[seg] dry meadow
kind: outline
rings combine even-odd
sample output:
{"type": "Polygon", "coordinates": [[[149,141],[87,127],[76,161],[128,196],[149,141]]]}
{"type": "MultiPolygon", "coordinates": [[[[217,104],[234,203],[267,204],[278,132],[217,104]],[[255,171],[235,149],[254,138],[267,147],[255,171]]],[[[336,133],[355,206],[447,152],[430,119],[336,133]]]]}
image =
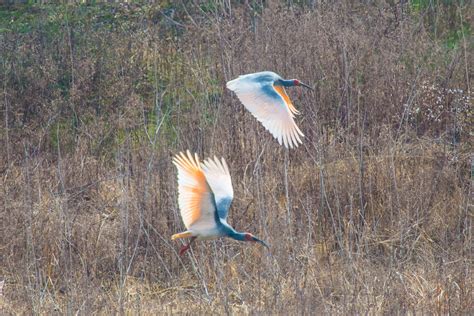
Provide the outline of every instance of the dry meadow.
{"type": "Polygon", "coordinates": [[[169,2],[152,5],[108,4],[84,5],[0,5],[0,147],[0,281],[5,281],[0,296],[0,314],[282,314],[473,314],[473,183],[472,30],[473,7],[461,1],[236,1],[210,0],[169,2]],[[258,245],[225,239],[195,243],[184,257],[177,256],[181,241],[170,241],[170,235],[184,230],[177,204],[176,169],[171,161],[173,155],[188,148],[203,157],[224,156],[230,166],[235,194],[228,221],[238,230],[251,232],[270,243],[270,252],[258,245]],[[277,143],[225,87],[226,82],[241,74],[268,70],[312,84],[314,91],[292,88],[287,91],[300,112],[296,122],[305,134],[304,144],[289,152],[277,143]]]}

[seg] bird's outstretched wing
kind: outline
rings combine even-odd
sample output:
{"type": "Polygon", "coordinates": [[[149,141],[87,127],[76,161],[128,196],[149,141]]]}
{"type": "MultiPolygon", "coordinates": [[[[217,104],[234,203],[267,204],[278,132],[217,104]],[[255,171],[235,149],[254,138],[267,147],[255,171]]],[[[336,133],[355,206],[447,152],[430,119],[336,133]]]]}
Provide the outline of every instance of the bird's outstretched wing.
{"type": "Polygon", "coordinates": [[[304,135],[295,123],[293,118],[298,112],[292,104],[287,94],[282,86],[274,86],[272,81],[256,81],[254,76],[242,76],[227,83],[227,88],[235,92],[238,97],[243,104],[263,125],[278,141],[286,147],[292,148],[303,142],[301,139],[304,135]]]}
{"type": "Polygon", "coordinates": [[[216,210],[213,195],[209,186],[206,181],[206,177],[203,171],[197,154],[193,157],[189,151],[185,154],[182,152],[174,157],[173,162],[176,166],[178,170],[178,202],[182,219],[187,229],[189,230],[194,228],[199,229],[213,229],[216,225],[215,214],[216,210]]]}
{"type": "Polygon", "coordinates": [[[229,169],[224,159],[219,160],[215,156],[214,159],[209,158],[204,161],[202,168],[206,177],[207,182],[211,188],[212,192],[213,192],[219,218],[226,220],[228,213],[229,208],[233,198],[233,189],[229,169]]]}

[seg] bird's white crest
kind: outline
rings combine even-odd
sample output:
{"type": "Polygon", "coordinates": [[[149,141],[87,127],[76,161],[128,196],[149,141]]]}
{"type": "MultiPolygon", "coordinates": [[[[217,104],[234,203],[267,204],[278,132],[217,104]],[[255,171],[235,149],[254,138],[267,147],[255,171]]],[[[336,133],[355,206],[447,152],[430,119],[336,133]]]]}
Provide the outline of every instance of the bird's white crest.
{"type": "Polygon", "coordinates": [[[240,76],[236,79],[227,82],[227,88],[235,92],[238,98],[243,104],[262,124],[278,141],[281,144],[288,148],[292,148],[303,142],[301,139],[304,135],[294,121],[294,114],[299,112],[294,108],[285,92],[283,87],[279,86],[277,90],[273,84],[275,81],[282,78],[273,72],[262,72],[240,76]]]}

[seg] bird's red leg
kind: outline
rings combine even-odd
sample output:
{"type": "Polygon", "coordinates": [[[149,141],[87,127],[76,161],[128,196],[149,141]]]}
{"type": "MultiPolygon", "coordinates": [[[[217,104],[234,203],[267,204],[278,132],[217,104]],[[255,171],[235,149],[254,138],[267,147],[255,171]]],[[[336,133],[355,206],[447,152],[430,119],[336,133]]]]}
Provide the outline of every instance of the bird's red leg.
{"type": "Polygon", "coordinates": [[[194,241],[196,238],[197,237],[192,237],[189,243],[185,245],[182,246],[179,252],[179,256],[181,256],[189,249],[191,245],[194,241]]]}

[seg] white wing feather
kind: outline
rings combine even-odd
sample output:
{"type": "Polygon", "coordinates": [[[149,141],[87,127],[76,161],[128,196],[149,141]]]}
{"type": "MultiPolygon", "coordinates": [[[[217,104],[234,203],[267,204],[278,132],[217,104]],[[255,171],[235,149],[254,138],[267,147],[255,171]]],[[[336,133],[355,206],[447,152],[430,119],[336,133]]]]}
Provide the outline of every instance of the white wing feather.
{"type": "Polygon", "coordinates": [[[215,214],[216,210],[213,200],[211,190],[207,184],[205,176],[201,167],[202,166],[197,155],[193,157],[188,150],[186,155],[183,153],[176,155],[173,161],[178,170],[178,194],[179,192],[178,203],[183,221],[187,229],[196,233],[212,230],[216,228],[215,214]]]}
{"type": "Polygon", "coordinates": [[[295,123],[293,118],[294,116],[287,105],[285,101],[277,91],[273,87],[273,81],[267,81],[261,82],[255,81],[253,75],[245,75],[231,81],[227,82],[227,88],[235,92],[237,96],[243,104],[262,124],[278,141],[280,145],[283,143],[285,147],[290,148],[296,147],[300,143],[302,143],[301,137],[304,137],[304,135],[295,123]]]}
{"type": "Polygon", "coordinates": [[[224,159],[219,160],[218,158],[214,157],[214,159],[208,159],[202,164],[202,168],[206,177],[207,182],[212,190],[216,204],[219,217],[225,219],[227,216],[228,209],[232,200],[234,196],[230,173],[227,165],[224,159]]]}

